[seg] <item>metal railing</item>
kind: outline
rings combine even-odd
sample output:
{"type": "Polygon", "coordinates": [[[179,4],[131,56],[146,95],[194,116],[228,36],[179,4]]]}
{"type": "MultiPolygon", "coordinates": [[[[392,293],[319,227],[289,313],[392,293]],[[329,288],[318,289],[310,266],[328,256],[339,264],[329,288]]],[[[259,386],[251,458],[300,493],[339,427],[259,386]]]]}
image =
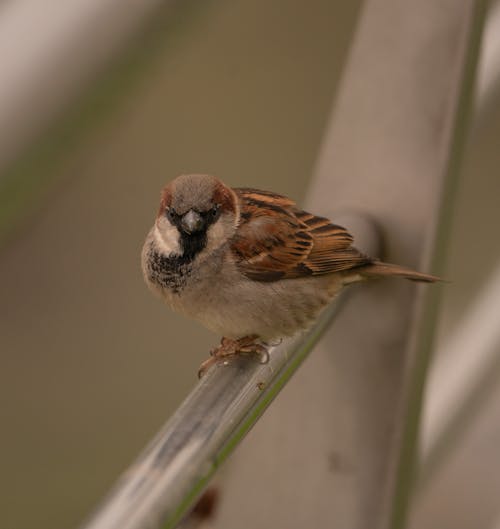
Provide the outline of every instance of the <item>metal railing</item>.
{"type": "Polygon", "coordinates": [[[250,429],[304,360],[329,324],[339,305],[339,300],[331,304],[322,314],[313,328],[303,336],[286,340],[276,346],[270,347],[269,362],[262,364],[253,356],[238,356],[210,368],[183,403],[138,459],[123,476],[109,496],[95,514],[82,529],[147,529],[175,527],[193,505],[216,470],[250,429]]]}

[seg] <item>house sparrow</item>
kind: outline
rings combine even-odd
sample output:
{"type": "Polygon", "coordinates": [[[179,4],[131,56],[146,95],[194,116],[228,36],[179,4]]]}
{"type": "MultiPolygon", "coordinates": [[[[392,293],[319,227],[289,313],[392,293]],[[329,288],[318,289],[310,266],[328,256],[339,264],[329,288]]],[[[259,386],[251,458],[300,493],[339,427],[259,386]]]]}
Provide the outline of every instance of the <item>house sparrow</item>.
{"type": "Polygon", "coordinates": [[[248,188],[230,188],[214,176],[193,174],[178,176],[162,190],[159,210],[155,222],[146,239],[142,252],[142,266],[145,280],[149,287],[163,298],[171,308],[199,321],[209,329],[223,336],[221,345],[212,352],[212,357],[202,365],[202,371],[218,359],[241,352],[265,352],[264,343],[290,335],[312,323],[318,314],[345,285],[365,279],[387,276],[397,276],[416,281],[433,282],[439,278],[399,266],[382,262],[365,255],[352,246],[353,238],[343,227],[331,223],[328,219],[303,211],[289,198],[271,192],[248,188]]]}

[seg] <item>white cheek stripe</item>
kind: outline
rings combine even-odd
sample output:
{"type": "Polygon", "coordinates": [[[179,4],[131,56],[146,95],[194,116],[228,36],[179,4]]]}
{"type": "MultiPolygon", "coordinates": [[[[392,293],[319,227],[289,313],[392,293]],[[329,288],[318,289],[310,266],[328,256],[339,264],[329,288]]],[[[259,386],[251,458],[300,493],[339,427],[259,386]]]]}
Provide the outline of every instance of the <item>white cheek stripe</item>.
{"type": "Polygon", "coordinates": [[[164,221],[161,232],[157,224],[155,225],[154,232],[154,239],[158,247],[163,253],[168,255],[173,254],[180,254],[181,250],[179,240],[179,233],[176,227],[168,224],[164,221]]]}

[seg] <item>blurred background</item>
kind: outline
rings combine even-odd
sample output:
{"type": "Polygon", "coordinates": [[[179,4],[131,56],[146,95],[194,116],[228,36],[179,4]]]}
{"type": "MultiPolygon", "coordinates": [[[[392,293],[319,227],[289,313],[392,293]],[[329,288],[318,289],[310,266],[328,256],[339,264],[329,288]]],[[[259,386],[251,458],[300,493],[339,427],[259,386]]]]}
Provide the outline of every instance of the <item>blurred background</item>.
{"type": "MultiPolygon", "coordinates": [[[[139,260],[141,245],[155,215],[161,186],[181,172],[213,172],[230,185],[272,188],[302,201],[308,186],[362,2],[298,1],[259,0],[147,1],[80,0],[52,2],[50,16],[45,5],[28,0],[0,3],[0,359],[1,437],[0,470],[0,526],[9,529],[75,527],[84,518],[194,385],[198,366],[218,337],[168,311],[143,285],[139,260]]],[[[498,55],[492,55],[488,79],[479,92],[474,123],[466,149],[446,274],[453,282],[443,305],[439,342],[444,345],[463,323],[481,288],[495,274],[500,256],[498,232],[500,97],[498,55]]],[[[477,393],[460,428],[420,488],[413,512],[415,527],[493,528],[500,519],[497,503],[500,486],[500,462],[496,454],[500,441],[499,340],[493,346],[477,393]]],[[[444,364],[435,363],[438,375],[452,365],[443,352],[444,364]]],[[[493,3],[487,26],[490,31],[499,7],[493,3]]]]}

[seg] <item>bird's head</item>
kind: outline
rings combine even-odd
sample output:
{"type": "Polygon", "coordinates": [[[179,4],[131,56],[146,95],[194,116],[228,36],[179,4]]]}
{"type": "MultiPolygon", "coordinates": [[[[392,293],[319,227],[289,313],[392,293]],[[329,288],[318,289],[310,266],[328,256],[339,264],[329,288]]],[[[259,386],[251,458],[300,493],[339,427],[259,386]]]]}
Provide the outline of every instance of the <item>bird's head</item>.
{"type": "Polygon", "coordinates": [[[212,252],[231,238],[235,231],[239,215],[237,201],[235,193],[214,176],[199,174],[190,174],[177,177],[163,188],[161,195],[160,206],[155,225],[155,236],[164,252],[179,255],[192,260],[203,251],[212,252]]]}

